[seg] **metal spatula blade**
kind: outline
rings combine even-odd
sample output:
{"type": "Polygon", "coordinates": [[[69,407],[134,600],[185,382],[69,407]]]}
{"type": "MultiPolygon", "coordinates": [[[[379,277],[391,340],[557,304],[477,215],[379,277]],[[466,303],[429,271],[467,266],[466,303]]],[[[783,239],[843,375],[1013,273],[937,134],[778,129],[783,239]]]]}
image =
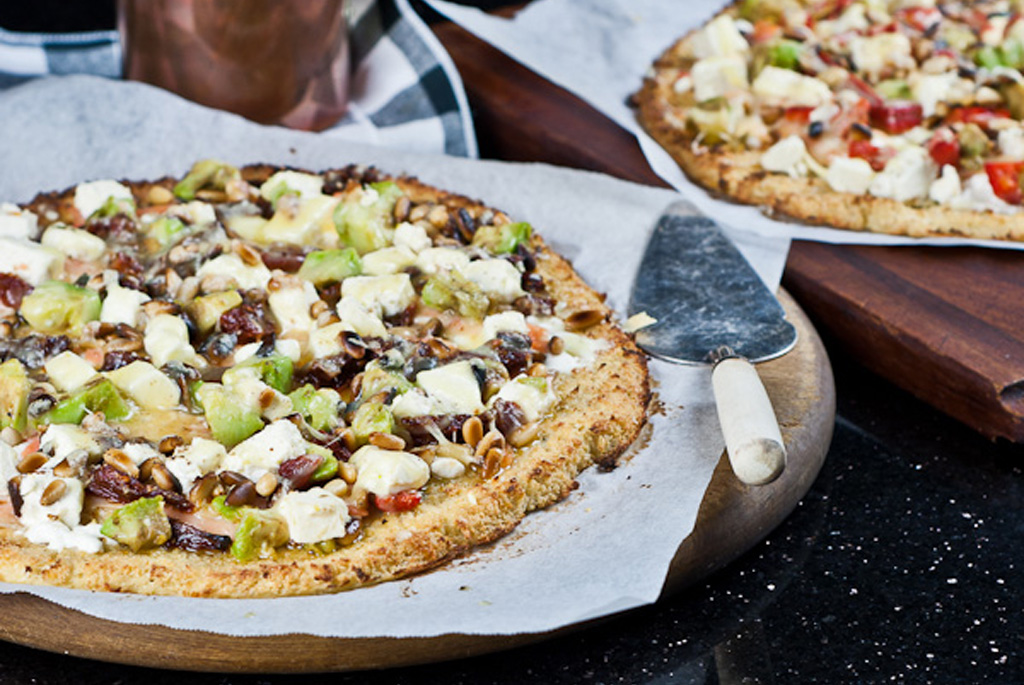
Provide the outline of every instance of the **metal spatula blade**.
{"type": "Polygon", "coordinates": [[[747,484],[763,484],[775,479],[784,469],[785,450],[771,403],[751,363],[776,358],[793,348],[797,339],[796,329],[785,319],[782,307],[742,255],[711,219],[698,214],[688,203],[674,203],[661,216],[648,244],[635,281],[629,313],[645,312],[658,321],[636,332],[636,341],[648,354],[676,363],[714,363],[713,382],[719,416],[734,472],[747,484]]]}

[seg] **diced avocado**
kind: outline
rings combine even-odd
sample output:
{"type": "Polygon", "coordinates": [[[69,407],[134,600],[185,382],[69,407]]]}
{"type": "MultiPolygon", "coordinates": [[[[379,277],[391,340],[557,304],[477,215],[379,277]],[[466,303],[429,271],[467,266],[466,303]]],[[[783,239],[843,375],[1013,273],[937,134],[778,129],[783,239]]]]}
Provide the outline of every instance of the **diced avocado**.
{"type": "Polygon", "coordinates": [[[131,412],[130,407],[112,382],[107,378],[99,378],[89,383],[58,403],[48,412],[41,417],[41,422],[47,424],[59,424],[64,423],[79,424],[88,413],[97,413],[102,412],[107,420],[116,420],[127,418],[131,412]]]}
{"type": "Polygon", "coordinates": [[[1001,66],[1003,66],[1000,52],[998,48],[994,46],[984,46],[977,51],[974,56],[974,61],[979,65],[991,69],[1001,66]]]}
{"type": "Polygon", "coordinates": [[[12,358],[0,364],[0,428],[11,427],[21,432],[26,426],[27,418],[27,398],[31,387],[31,383],[27,375],[26,369],[18,359],[12,358]]]}
{"type": "Polygon", "coordinates": [[[210,503],[210,507],[221,517],[229,521],[236,522],[241,518],[242,514],[241,507],[234,506],[226,504],[226,495],[221,495],[214,498],[210,503]]]}
{"type": "Polygon", "coordinates": [[[802,43],[796,41],[785,39],[781,39],[770,44],[766,54],[766,61],[767,65],[793,70],[798,69],[800,57],[803,47],[802,43]]]}
{"type": "Polygon", "coordinates": [[[368,185],[368,189],[374,191],[377,196],[373,202],[366,202],[366,189],[361,193],[353,193],[338,204],[333,217],[339,235],[343,243],[354,248],[360,255],[386,247],[391,243],[394,207],[397,199],[404,194],[394,182],[381,182],[368,185]]]}
{"type": "Polygon", "coordinates": [[[229,182],[240,179],[240,174],[238,169],[223,162],[215,160],[201,160],[193,165],[190,171],[173,189],[174,195],[183,200],[189,201],[195,199],[197,191],[204,189],[224,190],[229,182]]]}
{"type": "Polygon", "coordinates": [[[339,471],[339,464],[338,459],[332,454],[328,453],[323,455],[323,460],[314,472],[312,476],[312,482],[319,483],[330,480],[337,476],[339,471]]]}
{"type": "Polygon", "coordinates": [[[961,150],[961,156],[969,158],[982,156],[987,152],[990,142],[984,131],[977,124],[969,123],[963,126],[957,135],[961,150]]]}
{"type": "Polygon", "coordinates": [[[875,87],[876,92],[883,98],[889,100],[909,100],[913,99],[913,94],[907,82],[902,79],[890,79],[879,82],[875,87]]]}
{"type": "Polygon", "coordinates": [[[532,234],[532,226],[526,222],[517,222],[496,226],[491,225],[480,227],[474,235],[472,245],[487,249],[493,254],[508,254],[514,252],[519,244],[527,242],[532,234]]]}
{"type": "Polygon", "coordinates": [[[411,389],[414,385],[399,372],[385,369],[378,360],[374,360],[367,364],[363,373],[360,390],[360,396],[367,399],[371,398],[384,391],[393,391],[397,394],[401,394],[411,389]]]}
{"type": "Polygon", "coordinates": [[[1006,67],[1017,69],[1024,67],[1024,46],[1018,41],[1010,38],[998,46],[987,45],[980,48],[974,53],[974,61],[980,66],[990,69],[994,69],[998,67],[1006,67]]]}
{"type": "Polygon", "coordinates": [[[136,217],[136,206],[133,198],[116,197],[110,196],[105,201],[88,219],[105,218],[109,218],[121,214],[134,218],[136,217]]]}
{"type": "Polygon", "coordinates": [[[201,333],[207,333],[215,327],[223,313],[242,304],[242,297],[236,289],[212,293],[199,297],[187,305],[187,310],[196,324],[201,333]]]}
{"type": "Polygon", "coordinates": [[[390,433],[394,430],[394,419],[389,407],[379,402],[370,401],[364,403],[357,408],[352,418],[350,426],[354,432],[357,442],[361,444],[366,443],[370,434],[375,432],[390,433]]]}
{"type": "Polygon", "coordinates": [[[284,544],[288,541],[288,535],[287,524],[278,516],[270,512],[247,508],[236,531],[233,543],[230,549],[232,555],[239,561],[245,561],[270,554],[277,547],[284,544]]]}
{"type": "Polygon", "coordinates": [[[290,391],[292,383],[294,364],[290,358],[281,354],[275,353],[266,356],[254,356],[247,359],[223,374],[223,382],[227,385],[233,383],[232,378],[238,374],[247,373],[249,369],[255,369],[262,381],[279,392],[286,393],[290,391]]]}
{"type": "Polygon", "coordinates": [[[424,304],[435,309],[442,310],[453,308],[456,302],[452,291],[441,277],[437,276],[431,276],[425,283],[421,291],[421,299],[424,304]]]}
{"type": "Polygon", "coordinates": [[[169,520],[163,508],[164,500],[161,496],[138,499],[114,511],[103,523],[100,529],[101,533],[128,547],[134,552],[160,546],[169,540],[172,532],[169,520]]]}
{"type": "Polygon", "coordinates": [[[96,291],[61,281],[50,280],[44,282],[23,299],[19,311],[20,315],[37,331],[48,334],[71,333],[77,332],[87,323],[99,318],[102,306],[101,299],[96,291]]]}
{"type": "Polygon", "coordinates": [[[262,429],[264,425],[258,410],[249,406],[217,383],[203,383],[194,390],[194,396],[202,408],[214,438],[228,449],[262,429]]]}
{"type": "Polygon", "coordinates": [[[324,431],[328,431],[334,428],[338,423],[339,408],[341,397],[335,390],[328,388],[318,389],[307,383],[289,394],[294,409],[301,414],[313,429],[324,431]]]}
{"type": "Polygon", "coordinates": [[[179,218],[170,216],[161,216],[148,226],[147,232],[150,243],[149,248],[151,252],[158,252],[168,249],[186,236],[189,232],[189,228],[179,218]]]}
{"type": "Polygon", "coordinates": [[[447,309],[457,309],[463,316],[479,319],[486,315],[490,305],[490,301],[480,289],[478,285],[461,276],[458,272],[440,272],[427,279],[421,291],[421,299],[427,306],[442,310],[447,309]]]}
{"type": "Polygon", "coordinates": [[[317,286],[332,282],[338,282],[349,276],[356,276],[362,274],[362,265],[360,257],[355,248],[350,247],[344,249],[322,250],[311,252],[305,259],[298,272],[298,276],[308,280],[317,286]]]}

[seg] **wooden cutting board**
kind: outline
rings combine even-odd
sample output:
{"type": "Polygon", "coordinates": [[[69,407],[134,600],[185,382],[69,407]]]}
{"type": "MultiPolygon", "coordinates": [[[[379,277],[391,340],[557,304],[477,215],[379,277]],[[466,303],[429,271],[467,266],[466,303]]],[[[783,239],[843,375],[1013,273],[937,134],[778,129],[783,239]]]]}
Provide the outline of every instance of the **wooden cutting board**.
{"type": "MultiPolygon", "coordinates": [[[[1024,253],[973,248],[930,248],[843,246],[797,241],[793,244],[782,283],[807,311],[830,344],[906,390],[989,437],[1024,441],[1024,253]]],[[[447,21],[433,27],[463,76],[476,122],[482,156],[517,161],[538,161],[604,172],[620,178],[653,185],[666,185],[649,167],[632,135],[568,92],[549,82],[447,21]]]]}
{"type": "MultiPolygon", "coordinates": [[[[553,632],[506,636],[468,635],[453,634],[429,638],[329,638],[298,635],[241,638],[206,632],[176,630],[160,626],[122,624],[89,616],[28,594],[0,595],[0,639],[54,652],[112,662],[168,669],[254,673],[342,671],[392,667],[454,659],[515,647],[583,627],[575,624],[553,632]]],[[[694,533],[682,543],[670,568],[666,592],[691,584],[738,557],[765,536],[788,515],[811,486],[820,469],[830,443],[835,415],[835,396],[831,368],[821,341],[802,310],[784,292],[780,298],[800,337],[795,348],[785,356],[758,366],[778,416],[789,455],[787,469],[777,481],[762,487],[746,487],[733,476],[723,455],[702,503],[694,533]]]]}

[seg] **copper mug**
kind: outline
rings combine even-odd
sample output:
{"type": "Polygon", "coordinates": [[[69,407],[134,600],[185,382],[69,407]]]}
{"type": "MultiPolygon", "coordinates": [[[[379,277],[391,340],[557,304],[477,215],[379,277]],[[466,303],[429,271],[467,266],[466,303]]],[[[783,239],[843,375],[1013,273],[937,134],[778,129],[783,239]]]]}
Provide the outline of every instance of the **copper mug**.
{"type": "Polygon", "coordinates": [[[118,0],[118,18],[122,47],[124,77],[157,85],[198,103],[236,113],[257,122],[310,130],[322,130],[339,121],[346,111],[349,77],[349,42],[343,0],[118,0]]]}

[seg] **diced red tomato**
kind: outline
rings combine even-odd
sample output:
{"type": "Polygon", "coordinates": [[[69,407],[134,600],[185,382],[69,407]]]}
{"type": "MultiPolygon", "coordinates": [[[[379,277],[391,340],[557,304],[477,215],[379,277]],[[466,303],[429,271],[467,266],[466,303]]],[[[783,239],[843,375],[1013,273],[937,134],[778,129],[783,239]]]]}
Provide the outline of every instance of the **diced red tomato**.
{"type": "Polygon", "coordinates": [[[996,195],[1001,199],[1010,204],[1020,204],[1022,200],[1022,193],[1020,181],[1021,174],[1024,170],[1024,161],[1016,160],[993,160],[984,162],[985,171],[996,195]]]}
{"type": "Polygon", "coordinates": [[[770,41],[782,32],[782,29],[777,22],[769,19],[760,19],[755,22],[752,37],[752,42],[756,44],[770,41]]]}
{"type": "Polygon", "coordinates": [[[923,120],[923,108],[918,102],[900,101],[888,101],[880,105],[873,105],[870,113],[872,125],[882,129],[888,133],[898,134],[909,130],[919,125],[923,120]]]}
{"type": "Polygon", "coordinates": [[[887,147],[880,148],[872,144],[870,140],[854,140],[849,143],[848,156],[852,158],[862,158],[869,162],[873,170],[877,171],[881,171],[889,160],[895,156],[895,150],[887,147]]]}
{"type": "Polygon", "coordinates": [[[929,154],[933,160],[940,168],[946,165],[959,166],[960,156],[960,146],[959,141],[955,133],[950,128],[943,128],[936,131],[927,144],[927,149],[929,154]]]}
{"type": "Polygon", "coordinates": [[[878,35],[884,33],[896,33],[899,29],[898,24],[894,21],[893,21],[883,25],[879,24],[873,24],[868,28],[867,35],[872,36],[878,35]]]}
{"type": "Polygon", "coordinates": [[[992,120],[998,118],[1010,118],[1010,113],[1008,109],[999,107],[993,108],[978,106],[966,106],[955,108],[949,112],[946,118],[946,123],[972,123],[986,128],[992,120]]]}
{"type": "Polygon", "coordinates": [[[902,22],[918,31],[924,32],[942,19],[942,15],[940,11],[934,7],[910,7],[896,10],[895,17],[902,22]]]}
{"type": "Polygon", "coordinates": [[[810,115],[814,108],[807,106],[793,106],[785,109],[784,116],[786,120],[804,124],[809,123],[810,115]]]}
{"type": "Polygon", "coordinates": [[[400,512],[412,510],[418,506],[422,500],[422,496],[418,490],[404,490],[390,496],[375,496],[375,503],[378,509],[385,512],[400,512]]]}

